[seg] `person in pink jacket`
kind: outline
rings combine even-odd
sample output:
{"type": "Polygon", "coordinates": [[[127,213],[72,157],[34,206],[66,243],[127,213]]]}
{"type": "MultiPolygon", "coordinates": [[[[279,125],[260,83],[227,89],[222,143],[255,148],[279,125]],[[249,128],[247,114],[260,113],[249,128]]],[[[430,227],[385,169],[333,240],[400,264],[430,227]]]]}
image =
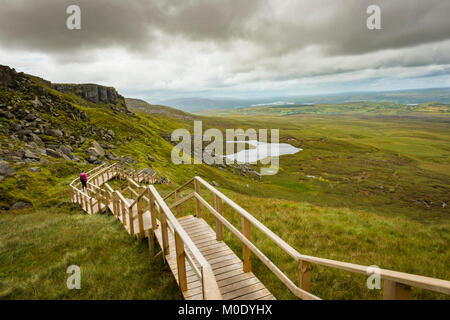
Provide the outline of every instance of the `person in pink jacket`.
{"type": "Polygon", "coordinates": [[[82,189],[84,192],[87,188],[87,182],[88,178],[86,173],[85,173],[83,169],[80,175],[80,181],[82,185],[82,189]]]}

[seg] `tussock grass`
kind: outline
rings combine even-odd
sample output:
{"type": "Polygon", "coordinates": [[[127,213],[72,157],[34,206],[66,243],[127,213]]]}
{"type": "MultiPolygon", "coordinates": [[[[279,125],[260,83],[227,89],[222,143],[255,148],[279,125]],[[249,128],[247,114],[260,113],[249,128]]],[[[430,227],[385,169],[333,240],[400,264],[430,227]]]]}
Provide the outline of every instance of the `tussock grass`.
{"type": "Polygon", "coordinates": [[[146,242],[141,243],[129,236],[120,223],[112,216],[102,215],[89,216],[83,213],[78,208],[69,206],[35,211],[31,210],[0,215],[0,299],[181,299],[178,287],[169,268],[163,263],[161,258],[150,259],[146,242]],[[65,284],[70,275],[65,272],[70,265],[78,265],[81,269],[81,290],[69,290],[65,284]]]}

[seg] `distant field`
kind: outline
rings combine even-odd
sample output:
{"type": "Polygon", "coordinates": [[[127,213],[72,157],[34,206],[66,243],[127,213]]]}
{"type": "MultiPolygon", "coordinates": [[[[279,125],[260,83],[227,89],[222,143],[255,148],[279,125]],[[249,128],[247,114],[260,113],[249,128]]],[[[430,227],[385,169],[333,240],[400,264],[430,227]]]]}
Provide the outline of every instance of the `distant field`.
{"type": "Polygon", "coordinates": [[[436,103],[428,103],[408,105],[404,105],[388,102],[355,102],[343,104],[320,104],[310,105],[300,104],[278,105],[269,105],[253,107],[246,107],[230,109],[219,109],[203,111],[199,114],[208,115],[218,115],[222,116],[243,115],[267,115],[282,116],[300,114],[335,115],[352,114],[385,115],[416,115],[420,114],[427,115],[433,114],[446,115],[450,115],[450,104],[436,103]]]}

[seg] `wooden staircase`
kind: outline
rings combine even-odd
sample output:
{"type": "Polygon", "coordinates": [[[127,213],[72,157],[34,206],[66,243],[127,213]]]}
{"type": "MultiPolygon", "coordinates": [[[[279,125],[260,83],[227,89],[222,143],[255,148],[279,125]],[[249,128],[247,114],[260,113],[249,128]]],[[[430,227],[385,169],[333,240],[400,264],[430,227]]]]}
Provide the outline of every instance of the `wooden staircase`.
{"type": "MultiPolygon", "coordinates": [[[[129,234],[141,239],[147,238],[149,242],[150,254],[154,256],[161,254],[173,273],[184,298],[188,300],[235,300],[265,300],[275,298],[259,279],[252,272],[251,255],[257,257],[293,294],[302,299],[318,300],[319,298],[310,292],[311,274],[311,264],[315,264],[367,275],[370,267],[344,262],[304,255],[298,252],[249,213],[200,177],[193,178],[162,198],[156,189],[152,184],[158,181],[157,177],[142,170],[137,172],[123,169],[116,164],[108,165],[104,164],[88,172],[87,192],[81,190],[81,183],[76,179],[69,184],[72,203],[78,203],[87,214],[110,212],[122,223],[129,234]],[[267,257],[251,240],[251,228],[255,228],[274,243],[298,263],[298,286],[267,257]],[[223,240],[223,229],[224,225],[242,244],[242,259],[237,256],[223,240]],[[239,230],[222,215],[222,204],[225,204],[239,214],[242,222],[239,230]],[[195,201],[195,215],[182,216],[180,206],[190,200],[195,201]],[[115,178],[127,182],[127,187],[116,191],[107,183],[115,178]],[[202,217],[203,209],[214,216],[215,221],[215,231],[202,217]],[[213,194],[214,202],[212,206],[201,194],[201,188],[213,194]],[[181,198],[181,190],[192,184],[194,191],[181,198]],[[156,241],[162,251],[156,253],[156,241]],[[167,202],[172,197],[175,197],[170,206],[167,202]],[[138,183],[146,183],[151,185],[143,186],[138,183]],[[175,207],[176,215],[171,212],[175,207]]],[[[378,269],[379,276],[384,282],[384,299],[411,299],[411,287],[417,287],[450,295],[450,281],[415,275],[383,269],[378,269]]]]}

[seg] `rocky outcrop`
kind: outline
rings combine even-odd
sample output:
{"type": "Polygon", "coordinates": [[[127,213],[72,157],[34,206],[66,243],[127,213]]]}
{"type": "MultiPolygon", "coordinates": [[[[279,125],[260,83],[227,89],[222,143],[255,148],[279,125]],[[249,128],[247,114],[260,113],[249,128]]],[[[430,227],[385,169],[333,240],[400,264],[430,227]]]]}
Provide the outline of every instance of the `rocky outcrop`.
{"type": "Polygon", "coordinates": [[[111,104],[116,105],[119,101],[119,99],[124,97],[119,95],[115,88],[111,87],[107,87],[95,84],[52,84],[52,87],[57,90],[63,92],[68,92],[76,94],[84,99],[94,103],[100,103],[111,104]]]}

